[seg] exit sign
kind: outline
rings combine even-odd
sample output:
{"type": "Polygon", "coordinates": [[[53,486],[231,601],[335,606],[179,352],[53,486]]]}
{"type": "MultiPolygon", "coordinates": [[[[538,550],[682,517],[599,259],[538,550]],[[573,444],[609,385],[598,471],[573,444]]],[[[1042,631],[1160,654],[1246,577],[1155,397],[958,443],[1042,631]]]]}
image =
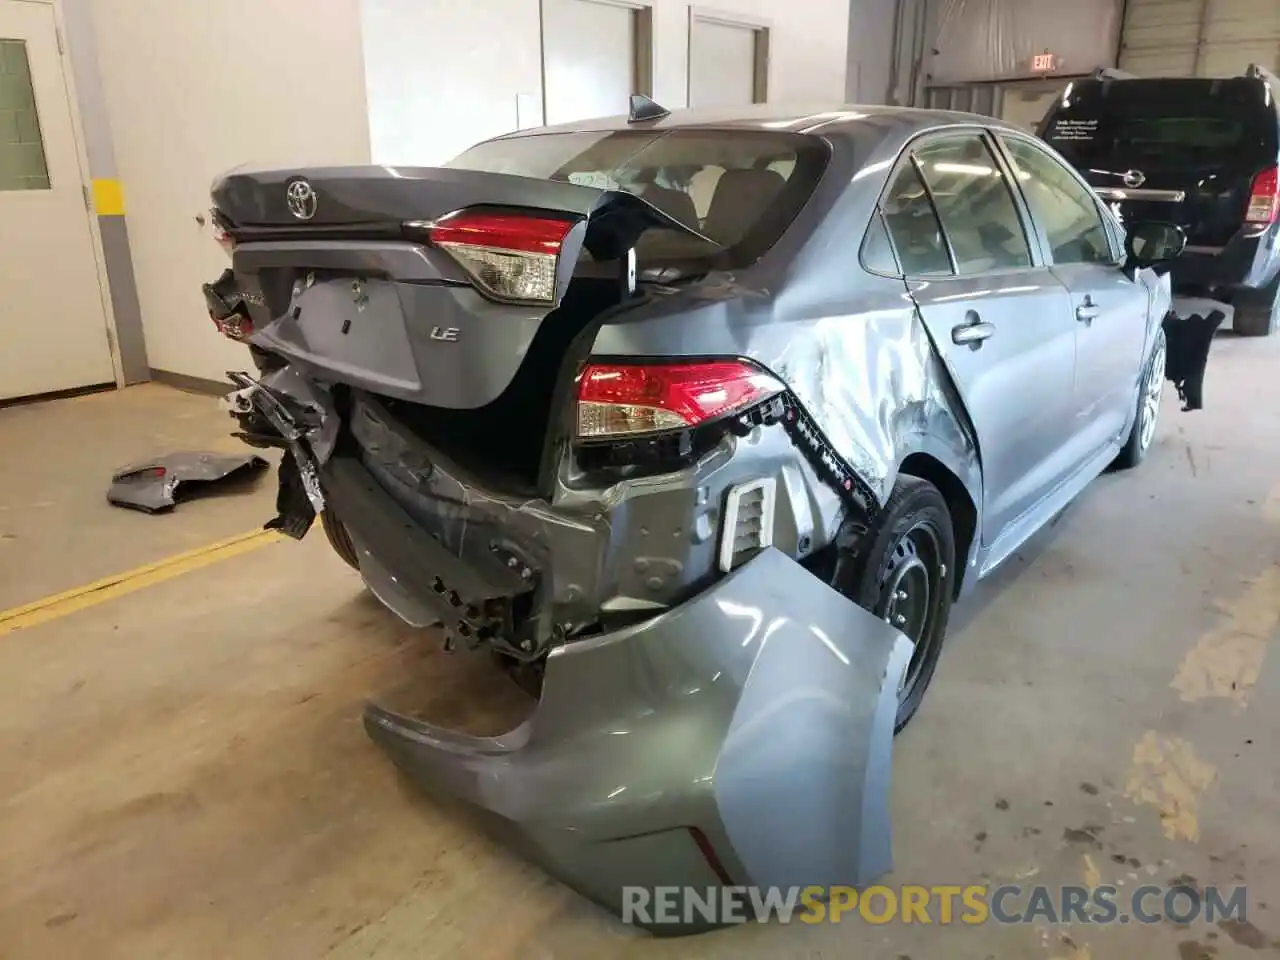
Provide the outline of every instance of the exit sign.
{"type": "Polygon", "coordinates": [[[1057,69],[1058,64],[1056,55],[1047,51],[1043,53],[1033,55],[1031,62],[1031,70],[1035,73],[1044,73],[1051,72],[1057,69]]]}

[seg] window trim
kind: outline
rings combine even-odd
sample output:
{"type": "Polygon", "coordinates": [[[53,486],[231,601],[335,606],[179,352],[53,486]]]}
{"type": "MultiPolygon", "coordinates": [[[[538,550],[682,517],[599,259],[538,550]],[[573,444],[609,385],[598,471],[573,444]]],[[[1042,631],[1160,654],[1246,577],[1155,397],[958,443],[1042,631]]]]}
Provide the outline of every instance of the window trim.
{"type": "Polygon", "coordinates": [[[904,273],[900,256],[879,204],[873,209],[871,218],[864,229],[858,255],[860,265],[865,272],[874,276],[892,279],[904,279],[904,273]],[[870,266],[867,262],[866,251],[877,221],[887,241],[896,272],[887,274],[870,266]]]}
{"type": "MultiPolygon", "coordinates": [[[[1093,188],[1074,166],[1057,156],[1042,142],[1019,131],[998,128],[993,131],[993,138],[1004,161],[1012,171],[1015,160],[1011,151],[1006,144],[1007,140],[1020,141],[1067,172],[1068,176],[1083,188],[1092,201],[1094,209],[1107,240],[1112,261],[1105,264],[1092,264],[1096,266],[1122,267],[1125,259],[1123,243],[1118,244],[1115,232],[1108,226],[1114,219],[1093,188]]],[[[1047,265],[1071,266],[1076,264],[1070,263],[1058,264],[1053,255],[1053,250],[1044,226],[1032,215],[1032,220],[1047,265]]],[[[1030,203],[1015,175],[1011,176],[1021,200],[1026,206],[1029,214],[1031,210],[1030,203]]]]}
{"type": "Polygon", "coordinates": [[[912,150],[909,160],[920,183],[923,187],[938,226],[951,269],[951,277],[961,277],[958,266],[958,262],[953,245],[946,227],[937,206],[936,198],[925,174],[923,166],[916,155],[915,150],[912,150]]]}
{"type": "MultiPolygon", "coordinates": [[[[1012,174],[1002,146],[990,128],[976,123],[963,123],[927,129],[912,135],[901,147],[881,186],[874,208],[874,215],[879,215],[895,178],[904,164],[911,163],[925,188],[945,243],[953,271],[950,275],[934,274],[911,274],[903,272],[902,279],[928,281],[966,280],[974,277],[1017,274],[1039,269],[1048,265],[1043,249],[1040,229],[1026,204],[1020,189],[1014,188],[1015,178],[1012,174]],[[977,274],[958,274],[950,238],[934,202],[931,188],[920,170],[915,151],[922,145],[957,137],[975,135],[983,141],[995,159],[1005,179],[1018,214],[1032,262],[1026,267],[1001,268],[977,274]]],[[[890,243],[895,243],[889,230],[890,243]]]]}

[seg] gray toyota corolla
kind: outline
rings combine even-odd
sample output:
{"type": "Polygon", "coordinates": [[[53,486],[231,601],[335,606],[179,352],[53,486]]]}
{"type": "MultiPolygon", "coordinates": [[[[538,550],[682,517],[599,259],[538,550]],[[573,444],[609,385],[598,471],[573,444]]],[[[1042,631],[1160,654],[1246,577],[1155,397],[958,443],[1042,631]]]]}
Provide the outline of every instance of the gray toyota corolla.
{"type": "Polygon", "coordinates": [[[204,293],[219,330],[250,345],[257,373],[233,373],[232,405],[248,443],[284,447],[275,528],[301,538],[321,513],[328,538],[386,606],[412,625],[442,625],[447,645],[487,646],[533,694],[529,718],[501,737],[475,737],[370,705],[367,731],[415,781],[486,811],[523,850],[581,893],[618,911],[624,885],[761,886],[864,884],[891,866],[887,786],[893,733],[914,714],[937,666],[951,606],[1110,465],[1135,466],[1152,444],[1165,372],[1168,287],[1152,268],[1182,248],[1179,230],[1162,224],[1118,225],[1081,178],[1041,141],[989,118],[892,108],[846,108],[801,115],[766,108],[671,114],[637,97],[631,116],[521,132],[479,144],[442,168],[361,167],[230,173],[213,185],[214,215],[234,265],[204,293]]]}

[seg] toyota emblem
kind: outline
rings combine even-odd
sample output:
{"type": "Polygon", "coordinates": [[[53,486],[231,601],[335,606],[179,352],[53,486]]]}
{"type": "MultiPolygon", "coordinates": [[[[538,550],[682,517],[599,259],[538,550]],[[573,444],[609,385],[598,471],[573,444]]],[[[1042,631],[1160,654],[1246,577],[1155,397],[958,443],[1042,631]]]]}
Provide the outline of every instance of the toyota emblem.
{"type": "Polygon", "coordinates": [[[304,179],[292,181],[287,187],[286,196],[288,208],[294,217],[301,220],[310,220],[316,215],[318,200],[316,192],[309,182],[304,179]]]}
{"type": "MultiPolygon", "coordinates": [[[[1146,179],[1144,174],[1138,170],[1129,170],[1123,176],[1123,181],[1126,186],[1135,189],[1142,186],[1146,179]]],[[[314,200],[313,202],[313,211],[314,209],[314,200]]]]}

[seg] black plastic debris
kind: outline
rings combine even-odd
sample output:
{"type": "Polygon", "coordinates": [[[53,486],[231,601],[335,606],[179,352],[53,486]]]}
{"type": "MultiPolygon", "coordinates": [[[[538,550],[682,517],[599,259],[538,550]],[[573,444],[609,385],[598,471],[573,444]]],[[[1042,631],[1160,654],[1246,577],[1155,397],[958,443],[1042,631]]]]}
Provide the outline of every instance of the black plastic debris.
{"type": "Polygon", "coordinates": [[[210,484],[246,478],[267,468],[269,462],[256,455],[224,454],[191,452],[175,452],[122,468],[113,475],[107,498],[111,504],[150,513],[164,512],[197,490],[210,484]]]}
{"type": "Polygon", "coordinates": [[[1203,403],[1203,383],[1209,355],[1214,335],[1227,316],[1222,310],[1213,309],[1205,313],[1195,312],[1183,317],[1170,310],[1163,322],[1167,345],[1166,376],[1176,387],[1185,411],[1202,409],[1203,403]]]}

